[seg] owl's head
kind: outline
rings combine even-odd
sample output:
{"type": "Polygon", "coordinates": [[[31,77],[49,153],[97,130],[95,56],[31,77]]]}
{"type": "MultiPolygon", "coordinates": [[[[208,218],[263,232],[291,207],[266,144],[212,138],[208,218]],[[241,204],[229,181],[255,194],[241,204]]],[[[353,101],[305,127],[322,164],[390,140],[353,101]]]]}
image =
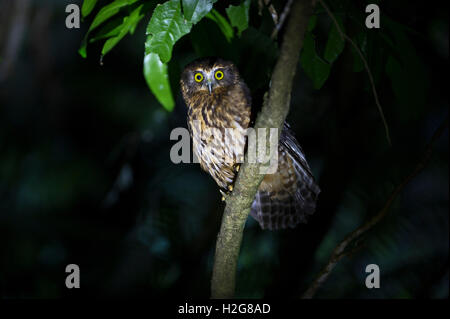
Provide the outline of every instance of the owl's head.
{"type": "Polygon", "coordinates": [[[185,67],[180,80],[183,93],[190,95],[196,93],[213,94],[218,92],[222,92],[231,86],[236,85],[239,81],[239,74],[237,69],[233,63],[219,58],[202,58],[192,62],[185,67]]]}

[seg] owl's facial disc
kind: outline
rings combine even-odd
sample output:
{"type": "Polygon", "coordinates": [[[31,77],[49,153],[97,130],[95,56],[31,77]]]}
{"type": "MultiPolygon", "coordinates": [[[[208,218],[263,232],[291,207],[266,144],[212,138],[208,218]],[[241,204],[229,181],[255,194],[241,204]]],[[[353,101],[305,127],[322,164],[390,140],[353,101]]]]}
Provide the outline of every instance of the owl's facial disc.
{"type": "Polygon", "coordinates": [[[197,85],[200,85],[199,89],[202,90],[208,91],[209,94],[212,94],[214,89],[222,83],[218,83],[224,78],[224,70],[223,72],[221,68],[211,68],[213,69],[201,70],[196,70],[193,74],[193,78],[197,85]]]}

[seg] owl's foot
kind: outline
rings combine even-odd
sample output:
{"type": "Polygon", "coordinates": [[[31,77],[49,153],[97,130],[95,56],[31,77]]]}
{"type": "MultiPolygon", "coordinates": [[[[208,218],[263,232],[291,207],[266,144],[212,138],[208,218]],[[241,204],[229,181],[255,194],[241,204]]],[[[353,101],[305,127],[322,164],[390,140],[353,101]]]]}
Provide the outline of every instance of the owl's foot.
{"type": "Polygon", "coordinates": [[[240,168],[240,164],[238,165],[236,165],[235,168],[236,173],[239,172],[240,168]]]}
{"type": "Polygon", "coordinates": [[[227,190],[219,189],[220,192],[222,196],[221,200],[224,201],[228,198],[233,190],[233,185],[228,185],[227,188],[227,190]]]}

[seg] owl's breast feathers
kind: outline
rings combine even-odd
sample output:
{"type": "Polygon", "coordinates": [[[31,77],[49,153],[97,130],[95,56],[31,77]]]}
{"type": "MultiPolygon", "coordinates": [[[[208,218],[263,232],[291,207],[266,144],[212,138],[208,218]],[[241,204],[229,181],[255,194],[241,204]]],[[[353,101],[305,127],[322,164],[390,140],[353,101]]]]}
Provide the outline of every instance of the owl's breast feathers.
{"type": "Polygon", "coordinates": [[[195,154],[199,160],[201,167],[210,174],[221,188],[226,190],[228,186],[232,184],[236,173],[236,164],[242,163],[246,144],[245,134],[250,121],[251,103],[250,97],[248,89],[244,83],[238,83],[228,88],[217,88],[210,94],[204,91],[195,92],[189,95],[183,92],[184,98],[188,107],[188,124],[191,135],[193,139],[193,145],[195,154]]]}

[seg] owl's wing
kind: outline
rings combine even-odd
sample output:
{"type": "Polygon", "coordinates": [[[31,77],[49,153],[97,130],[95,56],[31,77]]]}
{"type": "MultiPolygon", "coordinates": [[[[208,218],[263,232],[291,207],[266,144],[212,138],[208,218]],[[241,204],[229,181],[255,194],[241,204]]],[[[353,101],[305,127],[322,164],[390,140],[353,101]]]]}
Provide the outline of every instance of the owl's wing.
{"type": "Polygon", "coordinates": [[[280,137],[278,163],[278,171],[274,174],[266,176],[261,184],[251,208],[251,216],[257,220],[262,228],[271,230],[289,228],[294,228],[301,222],[305,223],[308,216],[314,213],[316,207],[316,203],[320,190],[314,179],[303,152],[286,122],[280,137]]]}
{"type": "Polygon", "coordinates": [[[280,143],[284,149],[286,149],[293,160],[296,167],[296,171],[300,176],[300,180],[309,180],[310,182],[305,184],[306,187],[310,189],[308,191],[319,194],[320,190],[315,181],[314,177],[308,164],[303,151],[301,147],[295,137],[288,123],[285,121],[282,133],[280,139],[280,143]]]}

